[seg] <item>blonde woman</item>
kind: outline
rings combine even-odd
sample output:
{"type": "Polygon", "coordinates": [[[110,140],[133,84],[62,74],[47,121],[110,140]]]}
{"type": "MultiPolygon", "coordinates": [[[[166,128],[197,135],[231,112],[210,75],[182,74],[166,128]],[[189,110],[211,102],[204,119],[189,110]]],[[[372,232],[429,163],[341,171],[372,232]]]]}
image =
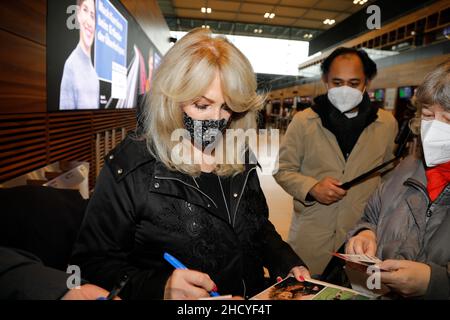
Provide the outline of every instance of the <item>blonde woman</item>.
{"type": "Polygon", "coordinates": [[[165,56],[155,75],[152,93],[147,103],[144,136],[139,139],[128,138],[107,156],[106,165],[99,176],[73,256],[73,264],[79,265],[83,276],[92,282],[110,289],[125,272],[130,278],[120,297],[127,299],[194,299],[208,296],[211,291],[245,297],[249,297],[265,288],[263,267],[267,267],[272,278],[292,274],[298,278],[310,276],[302,261],[282,239],[268,219],[268,208],[258,180],[255,163],[243,163],[248,152],[242,142],[232,143],[236,139],[226,139],[232,129],[256,129],[256,115],[262,104],[261,98],[256,93],[255,76],[249,62],[241,52],[224,38],[214,36],[207,30],[197,29],[189,33],[176,43],[165,56]],[[197,162],[174,156],[181,142],[173,136],[181,128],[187,137],[181,145],[185,147],[187,141],[193,151],[200,155],[197,162]],[[176,270],[162,258],[167,251],[187,266],[187,270],[176,270]],[[226,149],[228,154],[235,152],[236,156],[228,158],[228,162],[216,161],[218,151],[226,149]]]}

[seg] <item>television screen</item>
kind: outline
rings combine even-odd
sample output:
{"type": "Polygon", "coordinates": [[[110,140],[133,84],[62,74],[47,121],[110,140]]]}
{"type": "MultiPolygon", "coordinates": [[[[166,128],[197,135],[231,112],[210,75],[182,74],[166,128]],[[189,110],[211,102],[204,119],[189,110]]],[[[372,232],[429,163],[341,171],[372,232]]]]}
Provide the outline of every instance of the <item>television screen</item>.
{"type": "Polygon", "coordinates": [[[384,101],[384,96],[385,90],[383,89],[377,89],[374,94],[376,102],[377,101],[384,101]]]}
{"type": "Polygon", "coordinates": [[[412,87],[408,86],[406,87],[400,87],[399,90],[399,98],[406,99],[408,99],[412,97],[413,96],[413,92],[412,87]]]}
{"type": "Polygon", "coordinates": [[[153,72],[162,57],[141,28],[119,0],[48,0],[47,39],[47,85],[48,111],[91,109],[126,109],[135,108],[145,93],[150,91],[153,72]]]}

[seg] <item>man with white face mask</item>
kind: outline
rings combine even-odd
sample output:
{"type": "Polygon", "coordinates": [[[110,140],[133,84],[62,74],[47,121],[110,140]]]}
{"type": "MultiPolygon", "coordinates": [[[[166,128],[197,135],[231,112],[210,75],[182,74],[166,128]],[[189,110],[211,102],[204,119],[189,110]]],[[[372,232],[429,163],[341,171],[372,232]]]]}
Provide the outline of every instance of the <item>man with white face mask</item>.
{"type": "Polygon", "coordinates": [[[322,79],[328,92],[315,98],[313,107],[296,114],[288,129],[280,150],[279,171],[274,175],[277,181],[294,199],[294,211],[288,241],[297,253],[301,254],[313,273],[320,275],[331,258],[330,252],[334,252],[340,248],[344,242],[347,233],[360,218],[368,198],[381,181],[379,176],[373,177],[353,187],[347,191],[341,188],[341,184],[350,180],[392,158],[398,126],[392,114],[372,106],[366,90],[377,71],[376,65],[364,51],[350,48],[337,48],[322,64],[322,79]]]}
{"type": "Polygon", "coordinates": [[[392,173],[388,180],[383,183],[370,199],[361,220],[349,234],[349,240],[346,247],[347,253],[376,255],[384,260],[379,267],[387,272],[381,272],[381,281],[402,296],[430,299],[450,299],[450,60],[429,73],[415,94],[420,113],[420,132],[423,148],[423,158],[415,155],[405,158],[392,173]]]}

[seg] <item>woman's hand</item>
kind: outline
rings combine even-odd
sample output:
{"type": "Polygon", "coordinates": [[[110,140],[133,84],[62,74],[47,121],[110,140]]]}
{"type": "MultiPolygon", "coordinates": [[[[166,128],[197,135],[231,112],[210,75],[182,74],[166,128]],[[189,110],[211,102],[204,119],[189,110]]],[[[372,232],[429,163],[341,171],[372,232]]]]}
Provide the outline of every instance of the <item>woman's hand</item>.
{"type": "Polygon", "coordinates": [[[431,269],[427,264],[406,260],[385,260],[379,265],[380,269],[389,271],[381,273],[381,282],[385,284],[395,291],[406,297],[412,297],[423,296],[426,292],[429,284],[431,273],[431,269]]]}
{"type": "Polygon", "coordinates": [[[190,300],[209,297],[209,291],[217,291],[217,287],[207,274],[192,270],[176,269],[169,278],[165,286],[164,299],[185,300],[190,300]]]}
{"type": "Polygon", "coordinates": [[[292,268],[289,274],[290,276],[294,276],[297,280],[302,281],[306,280],[304,279],[309,279],[311,278],[309,270],[306,267],[302,266],[297,266],[293,268],[292,268]]]}
{"type": "MultiPolygon", "coordinates": [[[[107,297],[109,293],[109,292],[97,286],[90,284],[86,284],[77,289],[72,289],[67,292],[61,299],[64,300],[95,300],[101,297],[107,297]]],[[[121,300],[119,299],[121,298],[117,297],[113,299],[116,300],[121,300]]]]}
{"type": "Polygon", "coordinates": [[[371,256],[375,256],[377,248],[376,237],[375,233],[371,230],[363,230],[349,240],[346,246],[346,250],[345,250],[347,254],[365,254],[371,256]]]}

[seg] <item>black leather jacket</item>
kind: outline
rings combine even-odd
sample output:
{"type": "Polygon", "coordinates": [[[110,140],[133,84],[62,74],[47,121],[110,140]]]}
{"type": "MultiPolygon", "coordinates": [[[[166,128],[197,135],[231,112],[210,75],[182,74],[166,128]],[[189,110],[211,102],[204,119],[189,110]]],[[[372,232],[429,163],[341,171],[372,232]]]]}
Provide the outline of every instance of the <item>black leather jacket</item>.
{"type": "Polygon", "coordinates": [[[82,277],[107,289],[111,289],[115,282],[126,272],[132,277],[120,296],[126,299],[163,299],[164,286],[173,269],[163,258],[163,252],[169,252],[189,268],[207,273],[217,285],[220,293],[249,297],[265,288],[263,267],[267,267],[272,278],[278,276],[285,277],[292,267],[304,264],[287,243],[283,241],[268,218],[268,209],[256,172],[256,165],[248,165],[245,171],[231,179],[231,203],[230,212],[236,217],[234,226],[210,209],[216,205],[204,192],[197,188],[193,178],[185,174],[169,170],[149,154],[144,142],[128,137],[106,157],[106,164],[99,175],[94,193],[89,203],[84,221],[74,251],[71,263],[81,266],[82,277]]]}

